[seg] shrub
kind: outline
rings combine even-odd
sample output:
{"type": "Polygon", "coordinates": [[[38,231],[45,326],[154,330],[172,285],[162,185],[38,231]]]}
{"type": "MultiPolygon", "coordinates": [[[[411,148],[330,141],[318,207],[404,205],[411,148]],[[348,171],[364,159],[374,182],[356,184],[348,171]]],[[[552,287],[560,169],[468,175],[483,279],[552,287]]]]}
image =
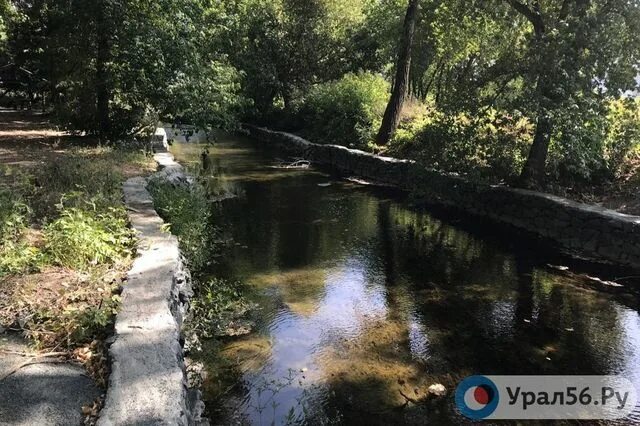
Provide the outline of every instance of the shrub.
{"type": "Polygon", "coordinates": [[[37,269],[39,258],[39,250],[22,241],[23,235],[28,226],[31,215],[31,210],[24,200],[20,190],[6,190],[0,190],[0,276],[8,274],[14,274],[33,271],[37,269]]]}
{"type": "Polygon", "coordinates": [[[475,117],[462,113],[455,115],[448,115],[433,108],[428,108],[427,113],[408,122],[402,123],[389,147],[389,154],[415,159],[432,168],[447,172],[454,172],[475,177],[484,177],[494,179],[512,180],[518,175],[526,158],[527,151],[532,139],[532,126],[525,118],[506,114],[493,110],[486,111],[482,116],[475,117]]]}
{"type": "Polygon", "coordinates": [[[314,86],[308,94],[300,111],[301,119],[306,125],[306,136],[319,143],[327,143],[338,144],[363,148],[372,141],[379,125],[388,99],[389,85],[382,77],[368,73],[347,74],[342,79],[314,86]]]}
{"type": "Polygon", "coordinates": [[[25,242],[17,241],[8,240],[0,242],[0,276],[8,274],[16,274],[28,272],[34,272],[38,270],[41,258],[41,254],[39,249],[25,242]]]}
{"type": "Polygon", "coordinates": [[[148,186],[153,198],[155,207],[161,216],[168,222],[171,232],[178,237],[181,249],[190,264],[191,270],[196,273],[204,268],[211,262],[214,255],[215,246],[212,242],[217,234],[217,230],[210,222],[210,206],[206,192],[202,186],[198,184],[188,187],[175,186],[165,181],[155,180],[148,186]]]}
{"type": "Polygon", "coordinates": [[[60,206],[60,216],[45,227],[45,250],[51,261],[56,264],[80,270],[85,270],[90,266],[100,264],[113,264],[127,257],[134,243],[133,233],[127,226],[127,219],[125,210],[121,207],[111,207],[100,210],[96,209],[96,203],[87,200],[85,208],[60,206]]]}
{"type": "Polygon", "coordinates": [[[608,130],[605,142],[605,150],[604,157],[608,167],[612,174],[618,177],[627,173],[631,157],[640,155],[640,98],[633,99],[629,98],[615,101],[610,103],[607,116],[608,124],[608,130]]]}
{"type": "Polygon", "coordinates": [[[29,222],[31,211],[28,205],[24,202],[19,194],[15,192],[7,190],[0,190],[0,239],[3,241],[9,240],[16,241],[27,226],[29,222]]]}

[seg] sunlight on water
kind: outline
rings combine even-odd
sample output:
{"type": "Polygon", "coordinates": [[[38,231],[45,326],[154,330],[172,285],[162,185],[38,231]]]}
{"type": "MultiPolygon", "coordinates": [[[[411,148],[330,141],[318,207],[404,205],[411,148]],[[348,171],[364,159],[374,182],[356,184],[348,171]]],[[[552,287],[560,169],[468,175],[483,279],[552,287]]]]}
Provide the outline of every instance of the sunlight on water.
{"type": "MultiPolygon", "coordinates": [[[[257,326],[253,334],[223,342],[222,353],[231,367],[225,379],[233,384],[224,393],[211,383],[205,389],[214,423],[281,424],[294,419],[312,424],[383,424],[466,423],[454,410],[451,396],[433,404],[407,404],[407,397],[417,401],[424,397],[429,385],[442,382],[451,393],[460,379],[471,374],[621,374],[640,386],[640,320],[636,299],[616,298],[577,287],[575,281],[546,266],[559,260],[556,255],[546,255],[526,244],[516,245],[473,222],[454,225],[427,213],[413,211],[396,195],[343,182],[316,170],[286,170],[270,167],[278,163],[276,154],[263,152],[248,142],[234,139],[210,147],[211,167],[205,180],[213,194],[232,192],[236,197],[211,205],[224,238],[233,241],[210,273],[244,281],[254,290],[260,309],[255,313],[257,326]]],[[[177,159],[197,167],[202,146],[187,144],[173,146],[177,159]]],[[[222,366],[211,365],[212,377],[221,377],[222,366]]]]}

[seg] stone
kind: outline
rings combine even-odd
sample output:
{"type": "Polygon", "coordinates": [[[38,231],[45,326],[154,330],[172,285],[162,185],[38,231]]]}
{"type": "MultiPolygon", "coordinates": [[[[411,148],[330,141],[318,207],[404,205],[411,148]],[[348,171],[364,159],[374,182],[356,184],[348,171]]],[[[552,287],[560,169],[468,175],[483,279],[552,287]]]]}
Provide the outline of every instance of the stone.
{"type": "Polygon", "coordinates": [[[446,395],[446,388],[441,384],[433,384],[428,387],[428,393],[435,396],[440,397],[446,395]]]}
{"type": "MultiPolygon", "coordinates": [[[[147,181],[140,176],[126,180],[124,186],[125,202],[131,224],[138,236],[139,242],[138,256],[128,274],[127,282],[123,289],[121,308],[116,317],[114,342],[109,349],[111,360],[111,372],[106,400],[98,421],[100,426],[125,424],[148,425],[154,424],[186,425],[195,423],[201,408],[195,401],[188,388],[181,339],[181,325],[186,309],[185,301],[191,293],[189,275],[185,268],[176,237],[163,231],[164,222],[154,210],[151,196],[146,189],[147,181]]],[[[188,182],[187,176],[169,153],[156,154],[155,159],[162,168],[160,176],[175,176],[178,182],[188,182]],[[170,169],[169,175],[163,172],[170,169]]]]}
{"type": "Polygon", "coordinates": [[[303,143],[308,160],[332,167],[347,175],[352,175],[377,184],[390,185],[405,191],[417,190],[431,204],[460,209],[470,213],[490,218],[549,239],[564,248],[586,256],[640,267],[640,254],[622,256],[632,247],[640,247],[640,217],[627,215],[596,206],[580,203],[550,194],[498,185],[487,185],[466,180],[459,176],[437,172],[409,160],[401,160],[334,145],[314,144],[297,136],[250,125],[243,125],[250,135],[263,142],[277,139],[280,147],[288,152],[297,151],[297,146],[303,143]]]}

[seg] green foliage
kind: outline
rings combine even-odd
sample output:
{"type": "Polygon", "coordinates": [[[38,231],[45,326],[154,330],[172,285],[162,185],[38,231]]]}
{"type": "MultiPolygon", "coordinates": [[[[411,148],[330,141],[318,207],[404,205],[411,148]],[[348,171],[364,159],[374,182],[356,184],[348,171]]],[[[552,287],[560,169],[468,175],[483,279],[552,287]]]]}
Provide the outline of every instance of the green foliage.
{"type": "Polygon", "coordinates": [[[23,169],[12,167],[2,171],[0,186],[0,270],[3,296],[0,300],[0,321],[3,326],[15,324],[18,319],[21,328],[41,348],[61,348],[72,349],[82,344],[106,337],[115,315],[119,299],[116,293],[120,277],[134,251],[134,235],[128,225],[127,217],[122,201],[123,170],[144,168],[150,162],[144,152],[98,147],[58,152],[59,156],[38,169],[23,169]],[[53,264],[68,268],[49,268],[53,264]],[[32,272],[42,272],[37,275],[28,275],[32,272]]]}
{"type": "Polygon", "coordinates": [[[364,18],[363,11],[369,0],[359,0],[347,2],[335,0],[242,0],[233,2],[221,2],[207,18],[208,26],[218,29],[216,33],[220,47],[228,56],[233,65],[245,73],[243,92],[253,105],[248,114],[253,118],[264,118],[275,109],[288,108],[314,84],[340,78],[346,71],[355,71],[359,68],[351,62],[350,36],[354,28],[360,25],[364,18]]]}
{"type": "Polygon", "coordinates": [[[206,128],[214,126],[218,128],[231,129],[236,125],[237,117],[242,111],[246,104],[245,99],[239,95],[241,74],[233,67],[226,62],[212,61],[208,67],[192,67],[189,74],[184,73],[179,75],[173,83],[168,87],[168,96],[172,99],[173,111],[167,114],[167,118],[173,121],[182,121],[206,128]]]}
{"type": "Polygon", "coordinates": [[[13,13],[13,6],[9,0],[0,0],[0,60],[6,52],[7,45],[6,47],[7,36],[6,32],[9,21],[12,17],[13,13]]]}
{"type": "Polygon", "coordinates": [[[605,150],[604,157],[610,172],[616,176],[625,175],[629,170],[629,160],[640,155],[640,98],[633,99],[629,98],[613,101],[609,105],[607,117],[609,125],[605,141],[605,150]]]}
{"type": "Polygon", "coordinates": [[[5,240],[0,243],[0,277],[9,274],[17,274],[33,272],[37,271],[40,266],[42,258],[40,250],[23,241],[19,241],[5,240]]]}
{"type": "Polygon", "coordinates": [[[196,273],[212,263],[216,251],[214,242],[217,235],[217,228],[211,224],[210,206],[206,192],[202,186],[194,185],[189,187],[175,186],[165,181],[155,180],[149,184],[149,189],[153,197],[155,208],[168,223],[168,230],[178,237],[181,250],[189,262],[191,271],[196,273]]]}
{"type": "Polygon", "coordinates": [[[112,140],[147,134],[157,123],[159,116],[178,117],[208,126],[228,125],[236,120],[235,114],[241,102],[238,98],[238,72],[226,62],[218,60],[224,55],[209,37],[216,32],[209,30],[204,20],[208,15],[209,2],[180,0],[138,1],[115,2],[94,0],[70,3],[56,0],[33,2],[15,2],[17,18],[12,20],[8,30],[8,49],[17,66],[29,71],[20,75],[21,95],[32,103],[34,94],[55,105],[55,114],[59,123],[69,130],[94,134],[112,140]]]}
{"type": "Polygon", "coordinates": [[[119,168],[125,164],[144,164],[147,160],[144,154],[132,151],[116,150],[112,148],[74,149],[69,155],[49,162],[42,168],[29,173],[11,169],[4,173],[9,186],[0,190],[0,274],[15,274],[34,271],[49,263],[85,270],[96,265],[117,263],[129,258],[133,249],[133,238],[122,203],[122,189],[123,175],[119,168]],[[45,243],[43,247],[37,247],[25,240],[25,233],[34,221],[44,228],[45,243]]]}
{"type": "Polygon", "coordinates": [[[435,169],[447,172],[453,172],[472,177],[500,179],[510,181],[516,178],[526,157],[526,153],[532,137],[532,127],[526,118],[509,115],[495,111],[487,111],[483,117],[475,117],[464,114],[452,116],[432,108],[428,108],[427,113],[402,124],[389,147],[389,153],[402,157],[414,158],[435,169]]]}
{"type": "Polygon", "coordinates": [[[26,188],[19,182],[25,176],[17,175],[16,190],[4,189],[0,188],[0,275],[22,273],[37,270],[40,257],[40,253],[38,249],[23,241],[24,234],[30,223],[32,211],[26,201],[24,192],[26,188]]]}
{"type": "Polygon", "coordinates": [[[10,240],[14,241],[18,239],[29,223],[29,219],[31,214],[31,210],[21,197],[19,193],[0,189],[0,235],[3,240],[10,240]]]}
{"type": "Polygon", "coordinates": [[[212,278],[197,284],[196,293],[191,308],[192,319],[190,323],[192,329],[201,337],[212,337],[246,333],[249,324],[235,324],[249,309],[250,305],[244,297],[244,289],[242,284],[238,282],[232,282],[218,278],[212,278]]]}
{"type": "Polygon", "coordinates": [[[59,217],[45,227],[45,250],[51,262],[78,270],[85,270],[93,265],[104,264],[113,264],[127,257],[131,252],[134,242],[133,233],[127,226],[127,216],[123,207],[113,207],[97,210],[95,200],[87,200],[84,207],[67,207],[61,204],[59,217]]]}
{"type": "Polygon", "coordinates": [[[305,125],[305,133],[316,142],[339,144],[364,148],[371,142],[379,124],[388,98],[389,85],[382,77],[368,73],[347,74],[342,79],[314,86],[309,92],[301,109],[300,114],[305,125]]]}

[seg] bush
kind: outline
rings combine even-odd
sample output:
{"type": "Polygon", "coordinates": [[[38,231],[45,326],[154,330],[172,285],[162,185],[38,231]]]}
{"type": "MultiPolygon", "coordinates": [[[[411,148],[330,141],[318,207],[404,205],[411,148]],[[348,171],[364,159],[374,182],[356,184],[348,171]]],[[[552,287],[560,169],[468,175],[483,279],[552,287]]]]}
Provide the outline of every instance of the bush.
{"type": "Polygon", "coordinates": [[[211,241],[217,236],[217,229],[210,222],[210,206],[206,192],[201,185],[194,185],[190,187],[177,187],[165,181],[155,180],[148,186],[153,198],[155,208],[168,223],[171,232],[178,237],[181,249],[190,264],[192,272],[196,273],[211,263],[215,248],[211,241]]]}
{"type": "Polygon", "coordinates": [[[474,117],[461,113],[454,116],[446,114],[433,108],[428,108],[427,113],[408,122],[402,123],[389,147],[389,154],[397,156],[415,159],[429,167],[446,172],[453,172],[471,176],[511,181],[517,177],[525,160],[532,138],[533,127],[525,118],[489,110],[482,116],[474,117]]]}
{"type": "Polygon", "coordinates": [[[618,177],[629,172],[629,161],[632,157],[640,155],[640,98],[633,99],[629,98],[615,101],[610,103],[607,116],[608,124],[608,130],[605,142],[605,150],[604,157],[608,168],[613,175],[618,177]]]}
{"type": "Polygon", "coordinates": [[[0,276],[8,274],[15,274],[37,270],[39,258],[39,250],[22,241],[24,233],[28,227],[31,214],[31,210],[28,205],[24,200],[23,195],[20,190],[8,190],[0,190],[0,276]]]}
{"type": "Polygon", "coordinates": [[[9,274],[16,274],[28,272],[34,272],[38,270],[40,265],[41,254],[39,249],[30,245],[25,242],[8,240],[0,243],[0,277],[9,274]]]}
{"type": "Polygon", "coordinates": [[[300,110],[300,115],[305,125],[305,136],[319,143],[329,143],[364,148],[373,140],[380,123],[389,95],[389,85],[382,77],[368,73],[347,74],[342,79],[314,86],[308,94],[300,110]]]}
{"type": "Polygon", "coordinates": [[[127,226],[127,216],[123,207],[111,207],[101,210],[96,210],[96,203],[88,200],[85,208],[61,206],[60,216],[45,227],[45,250],[51,261],[55,264],[81,270],[85,270],[91,266],[99,264],[113,264],[127,257],[133,247],[134,241],[133,233],[127,226]]]}

